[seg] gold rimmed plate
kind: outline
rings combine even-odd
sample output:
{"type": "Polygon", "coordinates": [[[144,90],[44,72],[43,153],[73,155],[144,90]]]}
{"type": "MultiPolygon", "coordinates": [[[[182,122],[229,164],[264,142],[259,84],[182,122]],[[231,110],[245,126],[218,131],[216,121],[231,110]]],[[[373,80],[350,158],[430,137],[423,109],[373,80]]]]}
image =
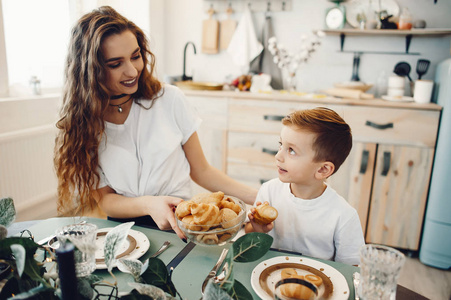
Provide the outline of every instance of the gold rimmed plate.
{"type": "MultiPolygon", "coordinates": [[[[116,258],[119,259],[137,259],[144,255],[150,247],[150,243],[147,237],[144,233],[131,229],[130,228],[127,238],[122,245],[116,258]]],[[[95,253],[97,269],[106,269],[107,267],[104,260],[104,244],[105,238],[107,234],[112,228],[102,228],[97,231],[96,244],[96,253],[95,253]]]]}
{"type": "Polygon", "coordinates": [[[345,277],[337,270],[331,266],[315,260],[303,257],[279,256],[264,261],[255,267],[251,276],[251,285],[255,292],[261,299],[266,300],[274,299],[275,284],[281,280],[281,275],[282,269],[289,268],[294,268],[299,275],[313,274],[319,276],[323,280],[323,284],[318,289],[320,294],[324,299],[337,300],[344,300],[349,298],[349,288],[345,277]]]}

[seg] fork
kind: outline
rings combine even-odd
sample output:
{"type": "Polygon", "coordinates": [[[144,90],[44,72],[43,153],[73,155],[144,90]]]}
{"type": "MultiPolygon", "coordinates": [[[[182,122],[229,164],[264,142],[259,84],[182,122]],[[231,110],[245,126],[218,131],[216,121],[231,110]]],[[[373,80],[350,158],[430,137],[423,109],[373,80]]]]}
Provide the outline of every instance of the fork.
{"type": "Polygon", "coordinates": [[[149,258],[153,258],[156,257],[163,252],[169,247],[170,243],[170,241],[165,241],[158,251],[151,255],[149,258]]]}
{"type": "Polygon", "coordinates": [[[358,272],[354,272],[353,275],[354,292],[355,294],[355,300],[359,300],[358,290],[360,278],[360,274],[358,272]]]}

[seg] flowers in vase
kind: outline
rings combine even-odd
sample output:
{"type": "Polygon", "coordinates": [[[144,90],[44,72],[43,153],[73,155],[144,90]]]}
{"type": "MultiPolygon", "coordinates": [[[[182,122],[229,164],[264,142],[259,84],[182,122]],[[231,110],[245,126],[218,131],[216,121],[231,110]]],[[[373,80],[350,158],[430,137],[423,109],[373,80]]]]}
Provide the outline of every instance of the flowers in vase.
{"type": "Polygon", "coordinates": [[[273,60],[276,65],[282,70],[286,71],[289,77],[294,77],[301,64],[306,63],[312,55],[321,44],[320,38],[326,34],[322,31],[318,31],[309,36],[305,35],[305,34],[301,36],[301,46],[299,50],[295,53],[290,51],[282,44],[277,42],[276,37],[271,37],[268,41],[268,49],[273,56],[273,60]]]}

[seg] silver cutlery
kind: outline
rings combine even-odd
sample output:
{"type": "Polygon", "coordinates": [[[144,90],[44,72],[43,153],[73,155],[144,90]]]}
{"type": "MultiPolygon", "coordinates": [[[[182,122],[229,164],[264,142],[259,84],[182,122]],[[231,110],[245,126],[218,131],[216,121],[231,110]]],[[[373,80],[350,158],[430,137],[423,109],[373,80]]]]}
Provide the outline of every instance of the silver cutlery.
{"type": "Polygon", "coordinates": [[[360,274],[358,272],[354,272],[353,275],[354,292],[355,296],[355,300],[359,300],[358,290],[360,279],[360,274]]]}
{"type": "Polygon", "coordinates": [[[163,252],[169,247],[170,243],[170,241],[165,241],[161,247],[160,247],[158,251],[151,255],[149,258],[152,258],[156,257],[163,252]]]}
{"type": "Polygon", "coordinates": [[[228,251],[228,249],[223,249],[223,250],[218,260],[203,282],[201,291],[203,296],[203,294],[206,286],[207,286],[208,282],[210,279],[215,277],[217,273],[219,268],[222,264],[227,255],[228,251]]]}

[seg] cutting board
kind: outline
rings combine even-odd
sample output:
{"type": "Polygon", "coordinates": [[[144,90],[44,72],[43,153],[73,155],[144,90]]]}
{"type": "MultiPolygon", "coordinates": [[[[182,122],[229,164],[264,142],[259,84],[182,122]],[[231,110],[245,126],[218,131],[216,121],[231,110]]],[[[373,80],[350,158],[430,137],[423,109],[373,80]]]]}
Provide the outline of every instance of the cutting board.
{"type": "Polygon", "coordinates": [[[209,15],[209,19],[203,21],[202,36],[202,53],[211,54],[215,54],[219,52],[219,21],[213,19],[214,10],[210,9],[208,12],[210,16],[209,15]]]}
{"type": "Polygon", "coordinates": [[[227,49],[231,39],[235,31],[237,24],[238,23],[234,20],[230,18],[234,10],[229,7],[227,10],[227,19],[221,21],[220,24],[220,49],[223,50],[227,49]]]}
{"type": "Polygon", "coordinates": [[[365,93],[363,91],[359,90],[352,89],[338,88],[330,88],[323,91],[327,94],[338,97],[356,99],[373,99],[375,95],[371,94],[365,93]]]}

